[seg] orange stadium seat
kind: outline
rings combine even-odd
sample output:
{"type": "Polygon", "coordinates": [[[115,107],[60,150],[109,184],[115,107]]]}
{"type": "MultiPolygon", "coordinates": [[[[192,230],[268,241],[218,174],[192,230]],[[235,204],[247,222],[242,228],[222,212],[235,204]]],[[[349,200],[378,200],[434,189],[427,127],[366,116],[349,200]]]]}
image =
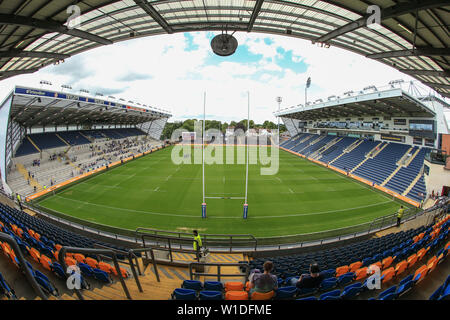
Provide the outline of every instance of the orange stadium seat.
{"type": "Polygon", "coordinates": [[[427,265],[428,269],[428,273],[432,272],[435,268],[438,262],[438,260],[436,256],[434,256],[428,260],[427,265]]]}
{"type": "Polygon", "coordinates": [[[427,265],[423,265],[418,269],[417,269],[415,273],[413,278],[416,282],[417,283],[421,282],[427,274],[428,273],[428,269],[427,265]]]}
{"type": "Polygon", "coordinates": [[[51,259],[44,255],[41,255],[40,258],[40,262],[43,267],[48,270],[51,271],[50,264],[51,266],[52,262],[51,259]]]}
{"type": "Polygon", "coordinates": [[[382,278],[382,282],[383,284],[390,281],[395,275],[395,269],[392,267],[390,267],[382,272],[381,276],[382,278]]]}
{"type": "Polygon", "coordinates": [[[398,263],[395,268],[395,275],[397,276],[401,274],[407,269],[408,265],[407,261],[403,260],[398,263]]]}
{"type": "Polygon", "coordinates": [[[66,265],[68,266],[75,265],[77,264],[75,259],[74,259],[70,257],[66,257],[65,260],[66,265]]]}
{"type": "Polygon", "coordinates": [[[235,291],[231,290],[233,291],[227,291],[225,294],[225,300],[248,300],[248,293],[245,291],[235,291]]]}
{"type": "MultiPolygon", "coordinates": [[[[128,278],[129,276],[129,272],[125,269],[121,267],[119,267],[123,278],[128,278]]],[[[118,276],[117,272],[115,268],[116,267],[111,266],[111,270],[114,275],[117,276],[118,276]]]]}
{"type": "Polygon", "coordinates": [[[102,261],[101,260],[98,264],[98,267],[99,269],[104,271],[110,274],[112,274],[112,269],[113,269],[111,265],[102,261]]]}
{"type": "Polygon", "coordinates": [[[410,268],[417,262],[418,258],[417,254],[412,254],[411,256],[407,258],[408,266],[408,268],[410,268]]]}
{"type": "Polygon", "coordinates": [[[40,254],[38,250],[34,248],[31,248],[29,251],[30,254],[33,259],[34,260],[38,263],[40,263],[40,254]]]}
{"type": "Polygon", "coordinates": [[[336,268],[336,274],[335,276],[336,278],[348,272],[349,272],[349,266],[343,266],[336,268]]]}
{"type": "Polygon", "coordinates": [[[382,260],[382,268],[383,270],[389,268],[391,265],[393,261],[393,258],[390,256],[382,260]]]}
{"type": "Polygon", "coordinates": [[[98,264],[97,260],[93,259],[94,258],[87,257],[86,259],[85,257],[86,264],[87,264],[92,268],[98,268],[98,264]]]}
{"type": "Polygon", "coordinates": [[[368,275],[368,267],[364,267],[355,271],[356,277],[355,275],[355,280],[357,281],[366,278],[368,275]]]}
{"type": "Polygon", "coordinates": [[[425,248],[421,248],[423,249],[420,249],[417,253],[418,260],[416,261],[421,261],[422,259],[425,255],[427,251],[425,248]]]}
{"type": "Polygon", "coordinates": [[[244,284],[241,282],[226,282],[225,285],[225,291],[242,291],[244,288],[244,284]]]}
{"type": "Polygon", "coordinates": [[[251,300],[268,300],[272,299],[274,295],[274,291],[272,289],[272,291],[265,293],[253,292],[253,294],[251,296],[251,300]]]}
{"type": "Polygon", "coordinates": [[[85,263],[85,256],[81,254],[77,253],[73,255],[73,258],[79,263],[85,263]]]}
{"type": "Polygon", "coordinates": [[[355,262],[349,265],[349,272],[356,272],[356,270],[357,270],[362,266],[362,262],[360,261],[356,262],[355,262]]]}

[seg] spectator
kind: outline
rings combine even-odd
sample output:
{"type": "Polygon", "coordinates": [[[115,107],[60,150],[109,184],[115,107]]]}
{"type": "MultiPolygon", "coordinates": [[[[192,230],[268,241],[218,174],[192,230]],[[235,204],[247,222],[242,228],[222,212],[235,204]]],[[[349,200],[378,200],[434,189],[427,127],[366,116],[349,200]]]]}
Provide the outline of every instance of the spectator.
{"type": "Polygon", "coordinates": [[[320,273],[320,269],[317,263],[313,262],[310,266],[310,274],[302,274],[298,280],[295,285],[298,289],[309,288],[315,288],[319,286],[324,278],[320,273]]]}
{"type": "Polygon", "coordinates": [[[270,273],[273,269],[273,263],[270,261],[266,261],[263,266],[264,273],[255,272],[251,274],[249,279],[250,283],[250,290],[249,295],[251,296],[254,292],[265,293],[278,289],[278,285],[277,276],[270,273]]]}

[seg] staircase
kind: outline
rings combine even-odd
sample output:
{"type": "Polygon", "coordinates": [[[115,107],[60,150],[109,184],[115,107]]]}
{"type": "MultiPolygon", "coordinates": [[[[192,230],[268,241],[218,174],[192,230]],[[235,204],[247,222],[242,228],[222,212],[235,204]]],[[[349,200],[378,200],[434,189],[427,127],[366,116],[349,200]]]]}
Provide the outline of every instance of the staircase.
{"type": "Polygon", "coordinates": [[[343,139],[341,138],[337,137],[331,141],[327,144],[319,149],[313,153],[312,153],[310,157],[314,159],[320,159],[321,155],[321,153],[325,151],[343,139]]]}
{"type": "Polygon", "coordinates": [[[298,151],[298,153],[300,153],[305,149],[315,144],[324,138],[326,136],[319,136],[319,137],[312,141],[313,142],[307,143],[307,145],[305,147],[298,151]]]}
{"type": "Polygon", "coordinates": [[[350,171],[351,174],[368,160],[375,157],[381,150],[387,146],[387,144],[377,150],[377,148],[384,142],[381,142],[371,150],[361,162],[350,171]],[[374,152],[376,153],[373,153],[374,152]]]}
{"type": "MultiPolygon", "coordinates": [[[[184,280],[190,279],[189,274],[189,269],[185,267],[177,267],[158,264],[158,270],[160,281],[159,283],[154,272],[152,264],[144,266],[142,258],[138,258],[139,266],[143,275],[139,276],[139,279],[143,292],[139,291],[134,278],[131,277],[125,280],[129,293],[133,300],[165,300],[170,299],[172,293],[175,288],[180,288],[184,280]]],[[[115,276],[114,283],[100,286],[95,284],[91,289],[81,291],[85,300],[127,300],[121,284],[115,276]]],[[[242,254],[225,254],[211,253],[209,259],[211,262],[222,263],[235,263],[246,260],[242,254]]],[[[239,278],[239,271],[238,267],[229,267],[225,266],[221,268],[221,274],[236,274],[236,278],[230,277],[222,277],[221,282],[232,281],[242,281],[242,277],[239,278]]],[[[173,253],[173,257],[177,260],[194,261],[194,255],[183,253],[173,253]]],[[[79,300],[75,293],[64,293],[58,298],[53,297],[52,300],[79,300]]],[[[202,281],[211,280],[217,280],[217,277],[205,276],[201,276],[198,280],[202,281]]],[[[210,267],[209,272],[216,272],[216,267],[210,267]]],[[[93,284],[95,280],[86,279],[93,284]]],[[[120,266],[129,269],[127,265],[120,266]]]]}
{"type": "Polygon", "coordinates": [[[79,130],[79,134],[85,138],[92,143],[92,141],[93,143],[95,139],[93,139],[85,135],[80,131],[79,130]]]}
{"type": "Polygon", "coordinates": [[[411,148],[409,148],[397,163],[397,168],[379,185],[381,186],[385,186],[395,175],[403,166],[401,164],[405,156],[409,154],[413,148],[412,146],[411,148]]]}
{"type": "Polygon", "coordinates": [[[68,146],[70,147],[71,145],[57,133],[55,133],[56,136],[68,146]]]}
{"type": "Polygon", "coordinates": [[[296,147],[296,146],[305,142],[309,139],[310,139],[314,136],[312,135],[310,135],[308,136],[294,144],[290,149],[291,150],[296,147]]]}
{"type": "Polygon", "coordinates": [[[406,196],[418,181],[421,177],[423,174],[423,168],[422,169],[419,173],[414,179],[411,183],[402,194],[404,196],[406,196]]]}
{"type": "MultiPolygon", "coordinates": [[[[417,149],[413,155],[403,164],[400,166],[406,167],[411,163],[420,151],[422,149],[418,148],[417,149]]],[[[400,160],[399,163],[401,163],[400,160]]]]}
{"type": "Polygon", "coordinates": [[[29,180],[30,182],[30,186],[33,188],[35,185],[38,192],[39,191],[43,190],[43,187],[39,184],[37,180],[36,180],[30,176],[29,177],[29,172],[23,165],[23,164],[17,162],[16,165],[16,167],[19,173],[23,176],[25,180],[29,180]]]}
{"type": "Polygon", "coordinates": [[[39,149],[39,148],[32,139],[28,136],[27,137],[27,138],[32,145],[40,152],[42,151],[39,149]]]}
{"type": "Polygon", "coordinates": [[[343,150],[343,153],[348,153],[352,151],[356,148],[365,141],[360,139],[354,142],[349,146],[343,150]]]}

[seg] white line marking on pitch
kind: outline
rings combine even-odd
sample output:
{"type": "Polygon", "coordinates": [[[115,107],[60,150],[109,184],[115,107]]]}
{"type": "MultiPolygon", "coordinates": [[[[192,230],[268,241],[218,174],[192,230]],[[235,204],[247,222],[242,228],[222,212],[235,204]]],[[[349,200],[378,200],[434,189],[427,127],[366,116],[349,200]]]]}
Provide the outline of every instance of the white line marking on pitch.
{"type": "Polygon", "coordinates": [[[159,189],[159,185],[158,187],[154,189],[154,192],[157,192],[159,189]]]}
{"type": "MultiPolygon", "coordinates": [[[[79,203],[83,203],[87,205],[90,205],[123,211],[142,213],[153,215],[168,216],[183,217],[194,218],[198,219],[199,217],[196,215],[183,215],[177,214],[161,213],[130,209],[125,208],[121,208],[104,205],[73,199],[67,198],[59,195],[55,195],[54,197],[63,199],[79,203]]],[[[391,199],[390,201],[382,202],[375,204],[350,208],[341,209],[337,210],[327,211],[308,213],[288,215],[268,216],[252,217],[252,219],[265,219],[270,218],[291,217],[302,216],[317,215],[347,211],[380,205],[391,202],[395,202],[391,199]]],[[[213,217],[209,217],[208,219],[242,219],[242,217],[218,216],[213,217]]],[[[57,212],[59,211],[53,210],[57,212]]]]}
{"type": "Polygon", "coordinates": [[[291,193],[294,194],[293,190],[290,188],[288,188],[291,193]]]}
{"type": "Polygon", "coordinates": [[[165,180],[166,181],[168,181],[172,176],[173,175],[169,175],[165,180]]]}

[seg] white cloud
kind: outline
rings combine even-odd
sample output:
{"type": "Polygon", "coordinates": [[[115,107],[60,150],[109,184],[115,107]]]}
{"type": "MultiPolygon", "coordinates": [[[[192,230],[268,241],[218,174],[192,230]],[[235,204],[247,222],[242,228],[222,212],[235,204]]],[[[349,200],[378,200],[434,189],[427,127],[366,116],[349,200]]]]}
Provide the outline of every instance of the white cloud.
{"type": "Polygon", "coordinates": [[[279,108],[275,100],[278,95],[283,97],[282,108],[304,103],[304,84],[309,75],[312,79],[312,86],[308,92],[308,100],[326,97],[333,94],[339,95],[348,90],[359,90],[368,85],[386,85],[390,80],[402,78],[407,80],[411,78],[379,62],[336,48],[319,48],[306,41],[287,37],[257,34],[235,33],[240,45],[247,46],[250,54],[263,56],[258,62],[243,62],[230,61],[226,58],[215,64],[206,63],[211,54],[210,45],[211,33],[200,32],[191,34],[192,40],[190,45],[183,34],[162,35],[145,38],[140,38],[92,50],[68,59],[64,64],[45,68],[33,74],[19,76],[0,82],[0,94],[4,97],[14,84],[38,86],[41,79],[50,80],[53,84],[53,88],[58,89],[61,84],[71,84],[75,91],[81,88],[100,90],[124,91],[114,96],[157,107],[172,110],[174,120],[183,119],[187,116],[203,114],[203,93],[207,91],[207,113],[219,120],[239,120],[246,117],[247,103],[247,91],[250,91],[251,116],[257,123],[267,119],[275,121],[272,112],[279,108]],[[292,51],[293,63],[307,65],[306,72],[302,73],[282,66],[274,61],[280,57],[279,48],[283,48],[285,52],[292,51]],[[270,38],[270,44],[266,44],[263,38],[270,38]]]}

